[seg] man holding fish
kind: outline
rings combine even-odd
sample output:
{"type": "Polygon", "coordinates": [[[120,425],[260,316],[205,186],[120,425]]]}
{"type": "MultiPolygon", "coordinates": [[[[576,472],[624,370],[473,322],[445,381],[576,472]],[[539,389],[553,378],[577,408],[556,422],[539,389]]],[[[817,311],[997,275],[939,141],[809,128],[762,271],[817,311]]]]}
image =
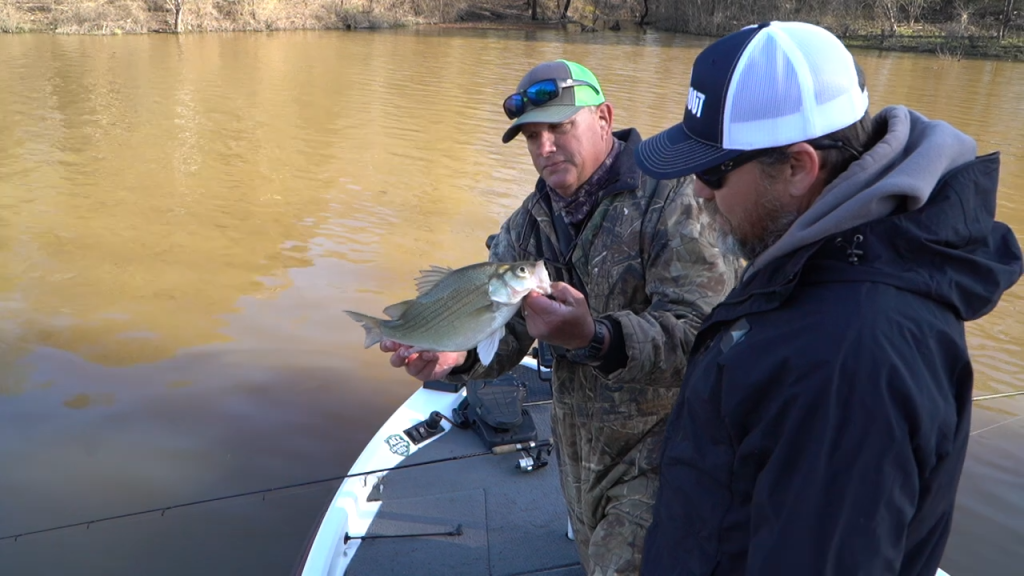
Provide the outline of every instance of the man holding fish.
{"type": "Polygon", "coordinates": [[[420,298],[386,310],[392,321],[358,318],[367,328],[367,346],[380,340],[382,351],[393,352],[391,364],[424,381],[438,379],[455,382],[496,377],[516,367],[538,339],[553,346],[556,358],[553,368],[553,429],[564,496],[583,565],[590,575],[637,574],[658,480],[658,464],[666,418],[675,401],[693,339],[705,315],[734,287],[742,261],[723,257],[715,246],[716,228],[692,194],[692,178],[658,180],[641,174],[633,155],[642,138],[635,128],[612,131],[613,111],[593,73],[575,62],[559,60],[541,63],[527,73],[503,106],[512,122],[502,140],[506,144],[522,133],[540,178],[521,206],[504,222],[490,249],[489,262],[454,271],[435,267],[419,279],[420,298]],[[446,300],[444,311],[426,315],[410,308],[446,300]],[[442,332],[464,331],[458,343],[442,343],[442,332]],[[445,318],[430,337],[424,317],[445,318]],[[479,307],[484,291],[494,305],[479,307]],[[467,285],[477,289],[457,296],[467,285]]]}

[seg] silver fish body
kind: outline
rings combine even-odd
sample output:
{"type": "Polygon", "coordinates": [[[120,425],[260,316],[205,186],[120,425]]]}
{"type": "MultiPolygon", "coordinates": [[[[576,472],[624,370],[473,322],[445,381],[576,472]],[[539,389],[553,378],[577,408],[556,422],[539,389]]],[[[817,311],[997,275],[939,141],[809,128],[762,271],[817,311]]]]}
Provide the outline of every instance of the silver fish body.
{"type": "Polygon", "coordinates": [[[415,351],[467,351],[476,347],[482,363],[489,364],[504,333],[504,326],[517,311],[524,297],[533,290],[546,294],[550,293],[550,279],[543,261],[531,262],[526,261],[510,263],[483,262],[455,269],[433,266],[416,279],[418,295],[415,299],[399,302],[385,308],[384,313],[391,319],[381,319],[351,311],[344,311],[362,325],[366,333],[364,347],[368,348],[385,338],[409,346],[415,351]]]}

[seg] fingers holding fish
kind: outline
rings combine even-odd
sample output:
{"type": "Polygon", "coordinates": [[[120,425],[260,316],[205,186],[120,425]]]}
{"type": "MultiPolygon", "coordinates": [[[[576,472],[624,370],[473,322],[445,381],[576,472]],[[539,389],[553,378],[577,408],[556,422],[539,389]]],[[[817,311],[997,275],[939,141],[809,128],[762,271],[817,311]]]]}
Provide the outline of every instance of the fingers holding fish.
{"type": "Polygon", "coordinates": [[[428,352],[420,352],[409,356],[407,361],[406,368],[407,373],[417,379],[424,382],[436,378],[435,373],[438,372],[438,359],[436,353],[428,352]]]}
{"type": "Polygon", "coordinates": [[[405,368],[408,374],[421,381],[435,380],[445,377],[451,370],[465,362],[467,356],[466,352],[439,352],[424,350],[416,350],[414,346],[405,345],[388,339],[383,339],[379,346],[382,352],[392,352],[389,362],[395,368],[405,368]]]}
{"type": "Polygon", "coordinates": [[[392,353],[389,360],[391,367],[400,368],[406,365],[409,357],[411,356],[411,347],[399,343],[388,339],[383,339],[379,345],[381,351],[387,353],[392,353]]]}
{"type": "Polygon", "coordinates": [[[400,343],[387,339],[383,339],[380,343],[380,347],[381,351],[386,352],[396,352],[403,347],[400,343]]]}
{"type": "Polygon", "coordinates": [[[567,283],[561,282],[556,282],[551,285],[551,290],[549,294],[545,296],[545,299],[563,304],[567,306],[572,306],[577,307],[581,306],[586,307],[587,304],[585,296],[579,291],[567,283]]]}
{"type": "Polygon", "coordinates": [[[408,374],[421,381],[435,380],[443,378],[456,367],[464,363],[467,356],[466,352],[439,352],[424,351],[411,354],[406,360],[406,370],[408,374]]]}
{"type": "Polygon", "coordinates": [[[561,282],[553,282],[551,286],[550,297],[532,293],[523,300],[523,312],[530,335],[546,343],[567,348],[584,348],[593,336],[594,328],[594,321],[584,295],[569,285],[561,282]]]}
{"type": "Polygon", "coordinates": [[[392,367],[399,368],[406,366],[410,360],[415,354],[411,353],[409,347],[401,347],[392,354],[389,361],[392,367]]]}

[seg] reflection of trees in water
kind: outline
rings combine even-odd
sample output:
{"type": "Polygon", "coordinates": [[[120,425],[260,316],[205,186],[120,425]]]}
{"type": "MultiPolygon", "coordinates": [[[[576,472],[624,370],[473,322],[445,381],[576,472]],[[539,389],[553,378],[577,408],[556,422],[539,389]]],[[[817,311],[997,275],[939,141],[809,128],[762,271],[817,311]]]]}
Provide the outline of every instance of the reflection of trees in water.
{"type": "Polygon", "coordinates": [[[4,212],[18,238],[2,244],[6,265],[0,269],[0,288],[26,308],[16,316],[23,341],[62,348],[104,363],[149,361],[170,356],[178,349],[226,338],[218,333],[240,296],[275,292],[262,279],[280,277],[286,268],[311,265],[305,249],[326,209],[324,179],[308,178],[304,187],[291,186],[291,175],[327,173],[294,149],[296,105],[283,92],[243,83],[254,69],[272,81],[288,63],[287,52],[260,61],[245,55],[245,46],[235,47],[234,70],[227,70],[221,53],[232,50],[231,41],[196,38],[179,44],[160,37],[123,39],[117,46],[98,38],[49,38],[40,39],[32,63],[16,81],[19,93],[47,96],[22,99],[12,107],[10,134],[31,133],[33,139],[8,139],[17,158],[6,179],[13,182],[13,209],[4,212]],[[148,337],[120,338],[125,332],[146,333],[148,337]],[[54,322],[61,315],[74,321],[54,322]]]}

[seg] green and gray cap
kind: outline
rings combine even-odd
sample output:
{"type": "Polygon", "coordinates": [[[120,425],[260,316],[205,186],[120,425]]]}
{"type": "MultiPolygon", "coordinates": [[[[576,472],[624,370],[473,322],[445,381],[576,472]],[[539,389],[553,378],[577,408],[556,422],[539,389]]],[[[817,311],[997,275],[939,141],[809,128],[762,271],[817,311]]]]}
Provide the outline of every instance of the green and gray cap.
{"type": "Polygon", "coordinates": [[[573,117],[585,107],[599,105],[605,102],[605,97],[596,77],[590,70],[580,64],[562,59],[538,64],[521,79],[515,91],[521,93],[534,84],[543,80],[554,79],[559,81],[572,80],[584,81],[593,85],[597,91],[587,86],[572,86],[562,88],[558,97],[540,106],[534,106],[527,100],[525,104],[526,113],[515,119],[503,135],[502,142],[507,144],[521,132],[521,125],[529,123],[539,123],[554,124],[563,122],[573,117]]]}

